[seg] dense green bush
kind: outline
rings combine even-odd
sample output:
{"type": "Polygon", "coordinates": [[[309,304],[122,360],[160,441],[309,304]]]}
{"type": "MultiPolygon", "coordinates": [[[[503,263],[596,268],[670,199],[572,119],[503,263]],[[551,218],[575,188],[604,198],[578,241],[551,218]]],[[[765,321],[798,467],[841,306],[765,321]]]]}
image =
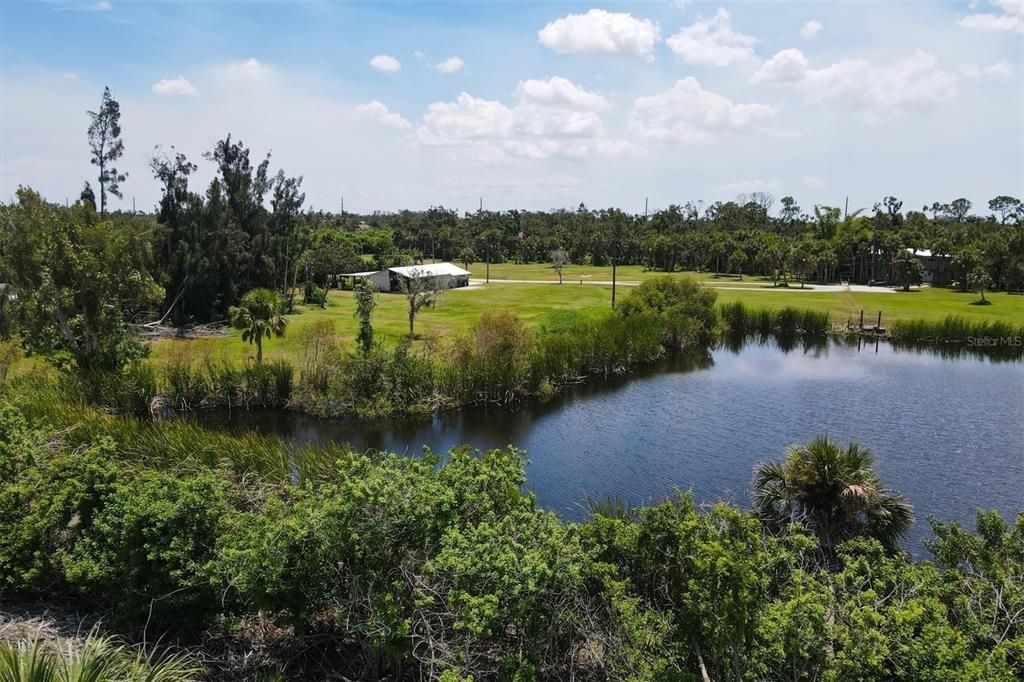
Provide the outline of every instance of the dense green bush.
{"type": "Polygon", "coordinates": [[[226,480],[215,474],[203,474],[181,478],[169,473],[147,471],[134,475],[122,475],[106,494],[92,519],[89,530],[62,559],[61,572],[71,591],[95,602],[116,604],[116,614],[130,623],[146,623],[160,631],[172,628],[187,633],[202,629],[217,610],[216,595],[205,573],[207,565],[213,558],[222,520],[228,508],[226,480]]]}
{"type": "MultiPolygon", "coordinates": [[[[995,513],[979,514],[977,534],[953,525],[934,524],[933,561],[917,561],[862,536],[846,541],[826,563],[815,535],[794,524],[767,530],[756,516],[726,504],[699,509],[686,494],[646,508],[606,504],[584,523],[570,523],[540,509],[525,491],[525,459],[517,450],[474,453],[465,448],[419,458],[325,450],[330,467],[281,472],[279,481],[224,472],[204,446],[225,454],[248,448],[242,439],[180,440],[165,454],[143,454],[145,448],[165,449],[168,437],[140,437],[129,419],[80,412],[82,432],[61,430],[25,413],[42,414],[17,396],[0,411],[0,599],[39,598],[106,612],[113,627],[194,642],[244,636],[251,623],[294,642],[294,649],[317,652],[289,668],[292,679],[325,679],[327,670],[346,670],[349,677],[498,680],[566,679],[625,680],[815,680],[1011,682],[1024,674],[1024,513],[1011,527],[995,513]]],[[[146,433],[174,432],[175,424],[143,426],[146,433]]],[[[209,679],[224,679],[234,662],[226,660],[209,679]]]]}
{"type": "Polygon", "coordinates": [[[658,318],[662,325],[663,344],[668,348],[673,349],[696,343],[708,343],[717,326],[718,315],[715,305],[717,294],[713,289],[705,287],[693,277],[676,277],[662,276],[645,281],[631,291],[618,308],[619,314],[626,318],[648,315],[658,318]]]}

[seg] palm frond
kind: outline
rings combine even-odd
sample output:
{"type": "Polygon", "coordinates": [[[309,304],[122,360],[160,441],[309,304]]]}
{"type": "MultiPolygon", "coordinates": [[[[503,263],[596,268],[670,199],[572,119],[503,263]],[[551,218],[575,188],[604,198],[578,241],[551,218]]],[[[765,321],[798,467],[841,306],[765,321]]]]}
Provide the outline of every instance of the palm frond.
{"type": "Polygon", "coordinates": [[[867,520],[866,531],[868,535],[878,540],[888,549],[895,549],[904,536],[908,533],[914,522],[914,513],[912,504],[903,496],[895,491],[882,490],[873,505],[867,509],[867,520]]]}

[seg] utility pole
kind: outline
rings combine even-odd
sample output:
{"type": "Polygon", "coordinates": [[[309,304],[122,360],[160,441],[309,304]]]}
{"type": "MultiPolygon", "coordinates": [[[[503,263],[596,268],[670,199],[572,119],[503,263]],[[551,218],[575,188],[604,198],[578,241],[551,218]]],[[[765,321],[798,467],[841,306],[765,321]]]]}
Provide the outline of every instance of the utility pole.
{"type": "Polygon", "coordinates": [[[136,215],[136,207],[135,198],[133,195],[132,199],[133,205],[133,209],[132,211],[133,215],[136,215]]]}
{"type": "Polygon", "coordinates": [[[645,197],[645,206],[644,215],[645,221],[648,217],[648,199],[649,198],[645,197]]]}
{"type": "Polygon", "coordinates": [[[341,196],[340,209],[341,207],[341,215],[342,219],[344,219],[345,213],[344,202],[344,198],[345,197],[341,196]]]}
{"type": "Polygon", "coordinates": [[[482,195],[479,200],[479,212],[482,212],[483,201],[482,200],[482,195]]]}
{"type": "Polygon", "coordinates": [[[849,204],[848,195],[845,200],[844,217],[844,221],[847,219],[848,215],[848,208],[849,204]]]}
{"type": "Polygon", "coordinates": [[[616,258],[612,255],[612,264],[613,272],[612,285],[611,302],[611,306],[613,310],[615,309],[616,295],[616,258]]]}

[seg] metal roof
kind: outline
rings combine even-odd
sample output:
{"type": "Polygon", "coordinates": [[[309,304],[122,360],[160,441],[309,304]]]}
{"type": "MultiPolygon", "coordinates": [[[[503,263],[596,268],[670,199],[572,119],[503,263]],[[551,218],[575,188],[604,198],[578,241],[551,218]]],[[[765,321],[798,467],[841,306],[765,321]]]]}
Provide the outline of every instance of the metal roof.
{"type": "Polygon", "coordinates": [[[471,273],[448,262],[443,263],[425,264],[419,265],[389,268],[389,270],[405,277],[422,276],[467,276],[471,273]]]}

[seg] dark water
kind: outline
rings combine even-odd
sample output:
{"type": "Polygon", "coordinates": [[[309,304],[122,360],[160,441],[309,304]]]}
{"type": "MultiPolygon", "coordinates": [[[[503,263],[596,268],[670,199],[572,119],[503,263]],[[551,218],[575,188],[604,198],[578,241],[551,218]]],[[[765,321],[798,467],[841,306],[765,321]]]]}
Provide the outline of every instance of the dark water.
{"type": "Polygon", "coordinates": [[[346,442],[359,449],[378,449],[417,455],[425,444],[439,453],[464,442],[482,449],[511,444],[526,450],[528,483],[541,505],[572,519],[586,516],[581,503],[586,497],[617,496],[638,505],[662,499],[677,489],[691,490],[698,501],[726,500],[745,506],[753,465],[763,458],[780,455],[788,445],[824,433],[842,442],[856,440],[872,449],[885,484],[904,492],[915,506],[918,520],[908,546],[918,553],[927,515],[973,524],[975,508],[998,509],[1009,519],[1024,508],[1024,364],[973,357],[944,358],[932,353],[834,341],[783,352],[775,342],[716,350],[701,357],[678,359],[631,378],[581,387],[546,405],[531,405],[514,410],[470,410],[414,423],[375,425],[321,420],[290,413],[239,413],[213,418],[234,428],[273,432],[299,443],[346,442]]]}

